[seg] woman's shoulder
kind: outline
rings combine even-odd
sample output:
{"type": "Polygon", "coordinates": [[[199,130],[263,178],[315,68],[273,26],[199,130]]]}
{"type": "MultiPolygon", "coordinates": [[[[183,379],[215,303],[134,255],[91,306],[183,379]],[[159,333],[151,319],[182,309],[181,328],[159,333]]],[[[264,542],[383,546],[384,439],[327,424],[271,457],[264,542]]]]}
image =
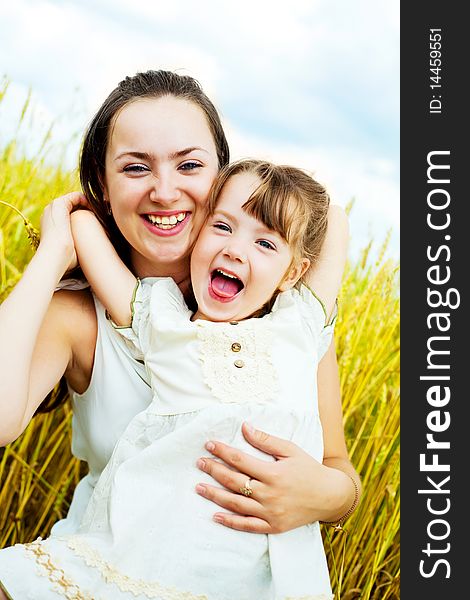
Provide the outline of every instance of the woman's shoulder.
{"type": "Polygon", "coordinates": [[[54,293],[51,303],[51,308],[58,318],[62,317],[69,325],[72,325],[71,320],[76,318],[79,319],[80,325],[86,325],[87,321],[92,324],[93,320],[96,324],[96,315],[93,297],[89,289],[79,290],[71,290],[61,289],[54,293]]]}
{"type": "Polygon", "coordinates": [[[70,336],[71,343],[72,347],[80,347],[81,344],[88,342],[92,350],[94,349],[97,333],[97,318],[94,300],[90,290],[71,291],[69,290],[59,290],[54,294],[51,306],[56,313],[56,319],[61,322],[62,330],[70,336]]]}
{"type": "Polygon", "coordinates": [[[58,290],[54,295],[51,303],[50,316],[50,324],[60,329],[62,335],[66,337],[71,353],[71,359],[65,374],[73,389],[81,391],[88,386],[92,370],[97,336],[97,318],[93,296],[89,290],[72,291],[68,290],[58,290]]]}

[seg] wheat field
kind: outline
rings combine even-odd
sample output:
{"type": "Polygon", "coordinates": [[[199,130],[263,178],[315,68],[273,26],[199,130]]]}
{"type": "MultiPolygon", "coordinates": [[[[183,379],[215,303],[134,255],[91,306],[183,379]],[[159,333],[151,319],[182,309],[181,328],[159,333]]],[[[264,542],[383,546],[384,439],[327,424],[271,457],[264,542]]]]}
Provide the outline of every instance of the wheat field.
{"type": "MultiPolygon", "coordinates": [[[[399,458],[399,284],[398,264],[387,257],[387,239],[377,246],[371,241],[357,262],[348,262],[340,295],[339,312],[335,335],[339,362],[346,437],[351,460],[361,476],[363,495],[359,507],[345,525],[346,534],[334,533],[332,527],[322,526],[335,600],[399,600],[399,525],[400,503],[399,458]]],[[[71,409],[67,402],[53,412],[36,416],[20,438],[0,451],[0,548],[46,536],[55,522],[66,515],[74,488],[85,471],[85,466],[71,455],[71,409]]],[[[18,135],[11,141],[0,140],[0,200],[14,206],[38,229],[42,208],[54,197],[79,188],[76,173],[46,160],[48,149],[53,142],[48,132],[37,156],[27,157],[20,140],[30,109],[28,101],[23,108],[18,125],[18,135]]],[[[6,297],[20,277],[34,251],[22,217],[15,211],[0,202],[0,302],[6,297]]],[[[5,81],[0,90],[0,104],[8,88],[5,81]]]]}

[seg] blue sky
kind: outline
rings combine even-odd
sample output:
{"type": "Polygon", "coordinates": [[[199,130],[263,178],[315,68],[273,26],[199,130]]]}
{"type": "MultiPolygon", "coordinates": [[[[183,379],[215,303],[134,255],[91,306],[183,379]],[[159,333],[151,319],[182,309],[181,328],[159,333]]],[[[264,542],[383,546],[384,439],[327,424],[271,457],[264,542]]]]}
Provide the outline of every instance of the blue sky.
{"type": "Polygon", "coordinates": [[[17,0],[0,4],[0,73],[11,80],[7,101],[0,105],[0,144],[13,130],[16,116],[30,86],[33,91],[36,139],[28,139],[32,149],[41,136],[41,131],[54,121],[54,141],[68,143],[67,162],[75,164],[81,131],[104,98],[125,75],[152,68],[169,68],[196,77],[220,110],[234,158],[254,156],[307,168],[329,189],[333,202],[344,206],[354,196],[355,204],[351,217],[351,254],[355,254],[374,236],[380,243],[388,230],[392,230],[390,253],[398,258],[399,219],[399,0],[288,0],[240,0],[231,3],[212,0],[189,1],[125,0],[17,0]]]}

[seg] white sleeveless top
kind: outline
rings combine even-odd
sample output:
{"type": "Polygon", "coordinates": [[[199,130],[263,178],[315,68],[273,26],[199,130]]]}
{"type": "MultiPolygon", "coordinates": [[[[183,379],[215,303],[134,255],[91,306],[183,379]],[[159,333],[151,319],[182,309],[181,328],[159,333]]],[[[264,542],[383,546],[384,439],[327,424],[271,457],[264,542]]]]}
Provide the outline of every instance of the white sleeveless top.
{"type": "Polygon", "coordinates": [[[148,374],[144,365],[131,346],[112,326],[106,317],[104,308],[94,295],[98,327],[94,361],[91,379],[88,389],[81,395],[69,388],[73,410],[72,427],[72,452],[75,457],[88,463],[90,471],[77,485],[67,517],[57,522],[53,527],[52,532],[57,535],[72,533],[77,530],[90,497],[100,475],[110,458],[116,443],[132,419],[150,404],[152,397],[148,374]]]}

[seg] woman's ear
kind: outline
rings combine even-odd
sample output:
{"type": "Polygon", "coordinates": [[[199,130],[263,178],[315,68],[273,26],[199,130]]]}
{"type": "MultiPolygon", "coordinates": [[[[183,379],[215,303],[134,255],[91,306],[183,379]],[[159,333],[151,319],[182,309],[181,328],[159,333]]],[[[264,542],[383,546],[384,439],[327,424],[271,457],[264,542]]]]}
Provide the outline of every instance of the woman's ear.
{"type": "Polygon", "coordinates": [[[105,174],[103,173],[98,169],[97,175],[99,184],[101,188],[103,200],[106,202],[109,202],[109,196],[107,187],[105,174]]]}
{"type": "Polygon", "coordinates": [[[285,291],[292,288],[306,272],[310,266],[310,260],[304,257],[301,261],[294,264],[290,267],[283,279],[278,289],[281,291],[285,291]]]}
{"type": "Polygon", "coordinates": [[[103,200],[105,203],[109,203],[109,198],[108,191],[106,185],[102,185],[102,194],[103,200]]]}
{"type": "Polygon", "coordinates": [[[106,184],[102,182],[102,180],[101,176],[99,177],[103,195],[103,199],[106,209],[107,216],[108,215],[112,215],[111,203],[110,205],[108,190],[106,184]]]}

